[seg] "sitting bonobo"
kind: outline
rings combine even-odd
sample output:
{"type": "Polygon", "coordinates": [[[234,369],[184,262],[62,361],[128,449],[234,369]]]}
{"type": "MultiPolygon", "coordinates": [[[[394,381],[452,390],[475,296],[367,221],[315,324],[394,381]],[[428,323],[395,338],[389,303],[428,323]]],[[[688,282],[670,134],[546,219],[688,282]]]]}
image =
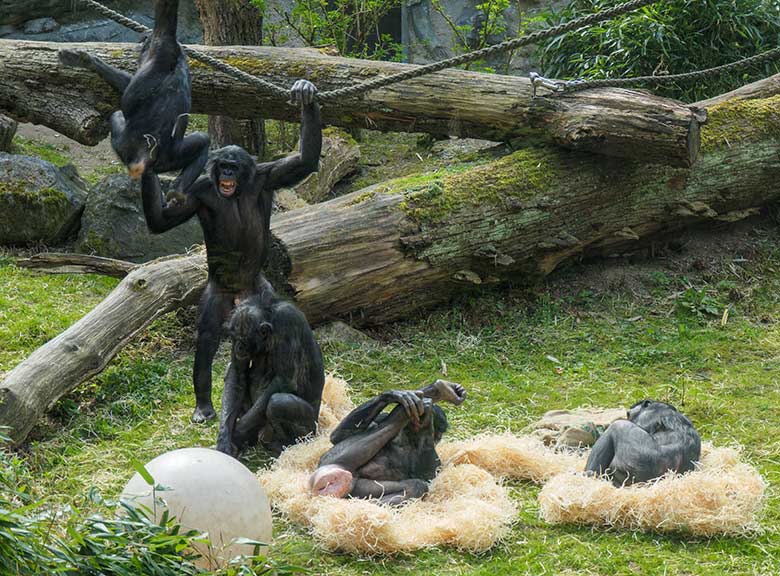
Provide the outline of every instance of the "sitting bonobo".
{"type": "Polygon", "coordinates": [[[196,422],[203,422],[215,416],[211,398],[211,376],[213,359],[218,348],[223,324],[236,303],[247,296],[258,292],[258,279],[267,261],[270,241],[270,222],[274,190],[295,184],[318,169],[322,140],[319,107],[315,98],[316,88],[308,81],[298,80],[291,90],[292,101],[301,107],[301,135],[299,152],[276,161],[258,164],[246,151],[237,146],[230,146],[214,151],[205,175],[198,179],[186,193],[183,203],[167,204],[161,192],[159,178],[148,170],[142,177],[142,198],[147,225],[152,233],[163,233],[197,215],[203,231],[207,255],[208,283],[201,299],[193,376],[196,404],[192,419],[196,422]]]}
{"type": "Polygon", "coordinates": [[[228,332],[232,342],[232,358],[226,374],[222,402],[222,418],[216,449],[234,456],[246,445],[260,442],[276,456],[287,446],[316,431],[325,377],[321,352],[305,316],[295,305],[276,296],[270,285],[263,279],[264,285],[260,293],[243,300],[235,309],[230,319],[228,332]]]}
{"type": "Polygon", "coordinates": [[[628,411],[626,420],[616,420],[596,442],[591,451],[586,466],[586,473],[608,476],[616,486],[629,485],[638,482],[644,482],[661,476],[668,471],[683,473],[694,469],[694,463],[700,459],[701,443],[699,435],[688,418],[667,403],[649,400],[644,400],[633,405],[628,411]]]}
{"type": "Polygon", "coordinates": [[[428,490],[428,482],[434,478],[440,463],[435,447],[448,427],[444,411],[433,402],[445,401],[459,406],[464,400],[467,392],[461,385],[441,380],[437,381],[421,390],[385,392],[352,411],[331,434],[332,448],[322,456],[318,468],[309,479],[309,488],[313,495],[338,497],[377,498],[383,503],[395,505],[412,498],[422,497],[428,490]],[[387,415],[381,412],[391,403],[397,404],[387,415]]]}

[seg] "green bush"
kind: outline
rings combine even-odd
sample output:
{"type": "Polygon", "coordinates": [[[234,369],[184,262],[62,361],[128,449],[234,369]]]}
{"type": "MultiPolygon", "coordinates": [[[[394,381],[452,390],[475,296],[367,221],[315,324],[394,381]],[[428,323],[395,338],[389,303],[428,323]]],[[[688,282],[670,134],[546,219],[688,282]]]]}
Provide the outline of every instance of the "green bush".
{"type": "MultiPolygon", "coordinates": [[[[538,55],[545,75],[564,79],[579,78],[594,79],[682,73],[725,64],[776,47],[780,44],[780,3],[776,0],[664,0],[654,5],[587,29],[582,29],[548,41],[539,47],[538,55]]],[[[740,85],[777,72],[779,63],[775,62],[743,72],[718,75],[708,79],[654,87],[653,92],[687,101],[695,101],[734,89],[740,85]]],[[[618,4],[621,0],[575,0],[560,12],[547,13],[545,20],[551,26],[618,4]]]]}

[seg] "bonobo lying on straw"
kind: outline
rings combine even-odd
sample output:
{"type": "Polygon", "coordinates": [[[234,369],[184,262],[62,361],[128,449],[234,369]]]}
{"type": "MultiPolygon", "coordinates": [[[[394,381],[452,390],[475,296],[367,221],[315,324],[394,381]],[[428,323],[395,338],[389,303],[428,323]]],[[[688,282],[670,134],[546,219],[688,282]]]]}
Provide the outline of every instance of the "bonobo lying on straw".
{"type": "Polygon", "coordinates": [[[244,445],[260,442],[276,456],[287,446],[316,430],[324,381],[324,367],[320,349],[304,315],[295,305],[278,297],[268,282],[264,281],[260,293],[243,300],[235,309],[230,319],[228,332],[232,342],[232,355],[225,379],[222,401],[222,417],[217,447],[222,452],[235,456],[244,445]]]}
{"type": "Polygon", "coordinates": [[[670,470],[679,473],[694,470],[694,463],[700,459],[701,442],[699,435],[688,418],[667,403],[650,400],[644,400],[635,404],[628,410],[627,419],[614,421],[593,446],[586,465],[586,472],[609,477],[616,486],[629,485],[633,483],[647,481],[661,476],[670,470]]]}
{"type": "Polygon", "coordinates": [[[167,204],[163,198],[158,177],[147,170],[142,179],[143,206],[148,227],[152,233],[161,233],[181,224],[197,214],[204,233],[208,267],[208,283],[200,303],[197,341],[193,374],[196,405],[192,418],[194,422],[203,422],[215,416],[211,398],[211,377],[213,360],[219,345],[223,323],[237,302],[258,291],[257,283],[268,257],[270,241],[270,222],[274,190],[295,184],[318,169],[322,140],[319,107],[315,99],[316,88],[309,81],[299,80],[292,87],[291,98],[301,109],[301,140],[299,152],[275,161],[259,164],[243,149],[237,146],[228,146],[213,152],[205,176],[199,178],[187,192],[182,204],[167,204]]]}
{"type": "Polygon", "coordinates": [[[127,167],[131,179],[139,179],[148,168],[158,173],[183,170],[173,185],[172,195],[181,199],[185,190],[194,182],[205,166],[208,157],[209,139],[205,133],[195,133],[185,137],[191,103],[191,80],[186,56],[176,38],[178,0],[156,0],[155,26],[150,36],[144,40],[136,71],[134,75],[113,67],[84,51],[59,50],[59,58],[64,65],[89,69],[100,75],[104,80],[121,93],[121,110],[114,112],[110,119],[112,148],[127,167]]]}
{"type": "Polygon", "coordinates": [[[444,411],[433,402],[445,401],[459,406],[464,400],[467,393],[462,386],[441,379],[421,390],[385,392],[352,411],[331,434],[331,440],[334,445],[321,459],[318,468],[308,482],[313,495],[340,497],[375,498],[386,504],[399,504],[409,499],[422,497],[428,490],[428,481],[433,480],[440,463],[435,447],[448,427],[444,411]],[[385,407],[393,403],[397,405],[387,414],[382,413],[385,407]]]}

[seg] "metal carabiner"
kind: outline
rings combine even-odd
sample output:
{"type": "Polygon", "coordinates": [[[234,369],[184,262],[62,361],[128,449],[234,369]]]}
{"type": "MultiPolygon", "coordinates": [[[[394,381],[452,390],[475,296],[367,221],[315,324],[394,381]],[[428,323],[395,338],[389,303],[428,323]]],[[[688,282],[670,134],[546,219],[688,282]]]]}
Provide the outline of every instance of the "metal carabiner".
{"type": "Polygon", "coordinates": [[[537,95],[537,90],[538,86],[542,86],[555,92],[560,92],[564,91],[566,83],[562,81],[559,81],[546,78],[535,72],[530,72],[529,77],[532,87],[532,99],[535,99],[537,95]]]}

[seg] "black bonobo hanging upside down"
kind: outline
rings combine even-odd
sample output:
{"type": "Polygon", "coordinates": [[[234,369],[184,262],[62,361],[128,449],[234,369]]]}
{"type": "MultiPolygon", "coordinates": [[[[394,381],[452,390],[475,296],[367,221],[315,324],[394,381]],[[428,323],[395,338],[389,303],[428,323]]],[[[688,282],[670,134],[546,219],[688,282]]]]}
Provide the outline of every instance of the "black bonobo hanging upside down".
{"type": "Polygon", "coordinates": [[[377,498],[383,503],[395,505],[412,498],[422,497],[428,490],[428,482],[433,479],[441,463],[435,448],[448,426],[444,411],[433,403],[445,401],[459,406],[466,397],[466,390],[459,384],[438,380],[421,390],[385,392],[352,411],[331,434],[332,448],[322,456],[318,468],[309,479],[309,489],[314,496],[377,498]],[[387,415],[381,412],[391,403],[397,404],[387,415]]]}
{"type": "Polygon", "coordinates": [[[614,485],[621,486],[650,480],[661,476],[668,471],[683,473],[694,469],[694,463],[700,459],[701,443],[699,435],[688,418],[671,405],[660,401],[644,400],[635,404],[628,410],[627,419],[614,421],[593,446],[586,465],[586,473],[604,475],[611,479],[614,485]]]}
{"type": "Polygon", "coordinates": [[[183,199],[183,193],[199,176],[208,159],[209,137],[204,133],[196,133],[185,136],[191,103],[191,80],[186,56],[176,38],[178,0],[157,0],[155,7],[155,24],[152,33],[143,42],[137,70],[133,75],[113,67],[84,51],[59,50],[60,61],[67,66],[85,68],[99,74],[104,80],[121,93],[121,110],[114,112],[110,119],[112,148],[127,167],[130,178],[138,180],[146,170],[150,169],[157,173],[183,170],[171,188],[177,199],[183,199]]]}
{"type": "Polygon", "coordinates": [[[295,305],[276,296],[270,284],[265,280],[260,293],[243,300],[235,309],[230,319],[228,332],[232,342],[232,357],[226,374],[222,402],[222,418],[217,444],[217,450],[235,456],[245,445],[260,442],[276,456],[287,446],[316,431],[325,377],[321,352],[305,316],[295,305]]]}
{"type": "Polygon", "coordinates": [[[197,215],[203,230],[207,254],[208,282],[200,304],[193,379],[196,401],[193,421],[202,422],[215,417],[211,399],[212,363],[220,342],[222,326],[233,308],[240,300],[258,291],[258,280],[268,258],[273,191],[279,188],[293,185],[318,169],[322,140],[319,106],[315,100],[316,88],[308,81],[298,80],[291,90],[292,102],[302,109],[300,152],[275,161],[257,164],[247,152],[238,146],[228,146],[213,152],[205,176],[198,179],[186,193],[183,203],[167,204],[162,194],[158,177],[150,171],[144,173],[141,185],[144,211],[148,227],[152,233],[162,233],[197,215]]]}

